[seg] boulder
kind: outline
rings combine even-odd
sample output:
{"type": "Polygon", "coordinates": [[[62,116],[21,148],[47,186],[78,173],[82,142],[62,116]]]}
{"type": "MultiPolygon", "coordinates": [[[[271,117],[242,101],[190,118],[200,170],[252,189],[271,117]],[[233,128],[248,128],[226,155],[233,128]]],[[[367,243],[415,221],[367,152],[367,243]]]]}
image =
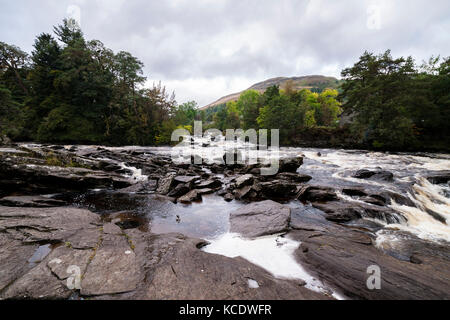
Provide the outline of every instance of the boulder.
{"type": "Polygon", "coordinates": [[[442,171],[440,172],[435,174],[429,175],[426,177],[428,181],[429,181],[433,184],[448,184],[450,180],[450,171],[442,171]]]}
{"type": "Polygon", "coordinates": [[[249,174],[245,174],[245,175],[240,176],[237,178],[236,179],[236,183],[235,183],[237,188],[241,188],[245,186],[252,185],[253,183],[253,175],[249,174]]]}
{"type": "Polygon", "coordinates": [[[178,202],[183,203],[189,203],[197,200],[201,200],[201,193],[197,192],[199,191],[195,189],[188,192],[188,193],[177,199],[178,202]]]}
{"type": "Polygon", "coordinates": [[[258,183],[255,187],[256,192],[257,190],[259,198],[272,199],[285,199],[293,197],[295,194],[297,189],[297,185],[293,183],[290,183],[286,181],[278,180],[271,181],[258,183]]]}
{"type": "Polygon", "coordinates": [[[167,194],[170,197],[180,197],[184,195],[189,192],[191,188],[190,189],[189,184],[179,184],[167,194]]]}
{"type": "Polygon", "coordinates": [[[286,231],[289,227],[290,215],[290,209],[289,207],[270,200],[252,203],[238,209],[230,213],[230,231],[238,233],[243,236],[252,238],[286,231]]]}
{"type": "Polygon", "coordinates": [[[306,185],[308,186],[305,186],[299,191],[296,198],[302,201],[321,202],[333,201],[338,199],[335,191],[332,189],[328,187],[306,185]]]}
{"type": "Polygon", "coordinates": [[[320,232],[304,230],[295,230],[289,233],[291,238],[302,242],[302,246],[294,252],[296,257],[309,272],[337,290],[350,299],[377,300],[401,300],[450,299],[449,287],[448,266],[450,258],[442,244],[426,241],[411,235],[401,235],[392,244],[402,252],[392,255],[388,254],[374,245],[374,236],[354,228],[343,225],[332,224],[320,232]],[[381,271],[381,290],[370,290],[366,283],[369,277],[368,266],[377,265],[381,271]],[[400,255],[405,258],[399,259],[400,255]],[[402,240],[410,238],[406,241],[402,240]]]}
{"type": "Polygon", "coordinates": [[[382,170],[376,171],[371,171],[366,169],[362,169],[357,171],[356,172],[352,177],[360,179],[383,180],[381,181],[392,181],[393,179],[393,175],[391,172],[382,170]]]}
{"type": "Polygon", "coordinates": [[[297,157],[295,158],[280,159],[279,162],[279,168],[278,172],[280,173],[287,172],[296,173],[297,169],[303,164],[303,157],[297,157]]]}
{"type": "Polygon", "coordinates": [[[195,184],[195,188],[198,189],[210,188],[213,189],[218,188],[222,186],[222,182],[220,180],[216,180],[210,179],[211,180],[202,181],[195,184]]]}
{"type": "Polygon", "coordinates": [[[278,174],[277,175],[277,179],[282,179],[294,182],[301,183],[310,181],[312,178],[311,176],[303,174],[288,172],[283,172],[278,174]]]}
{"type": "Polygon", "coordinates": [[[175,183],[174,182],[174,176],[172,175],[168,175],[168,176],[161,178],[158,183],[158,187],[156,191],[157,193],[165,195],[169,193],[169,192],[173,187],[175,183]]]}
{"type": "Polygon", "coordinates": [[[200,176],[176,176],[174,179],[176,183],[182,183],[184,184],[196,181],[196,180],[200,179],[200,176]]]}

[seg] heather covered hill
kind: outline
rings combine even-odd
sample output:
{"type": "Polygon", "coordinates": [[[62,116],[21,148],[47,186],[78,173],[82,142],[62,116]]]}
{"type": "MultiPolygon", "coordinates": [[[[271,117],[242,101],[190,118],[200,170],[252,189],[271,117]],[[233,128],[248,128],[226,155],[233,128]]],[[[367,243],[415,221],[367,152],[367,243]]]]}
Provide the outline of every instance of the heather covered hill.
{"type": "Polygon", "coordinates": [[[261,93],[265,92],[266,89],[272,86],[279,86],[282,90],[287,85],[291,86],[295,90],[308,89],[314,92],[320,92],[327,88],[334,89],[338,88],[340,82],[337,78],[318,75],[311,75],[309,76],[280,77],[271,78],[254,84],[246,90],[221,97],[217,100],[201,108],[203,110],[229,102],[238,100],[240,96],[244,91],[251,90],[255,90],[261,93]]]}

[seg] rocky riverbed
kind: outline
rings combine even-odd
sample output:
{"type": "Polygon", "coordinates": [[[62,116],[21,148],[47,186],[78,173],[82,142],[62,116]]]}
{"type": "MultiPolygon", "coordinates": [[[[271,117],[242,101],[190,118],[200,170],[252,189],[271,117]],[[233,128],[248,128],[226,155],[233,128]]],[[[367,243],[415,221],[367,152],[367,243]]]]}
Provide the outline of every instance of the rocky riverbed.
{"type": "Polygon", "coordinates": [[[180,163],[170,156],[172,148],[77,146],[14,144],[0,148],[0,299],[450,299],[450,293],[450,198],[450,156],[424,154],[416,155],[375,153],[371,152],[288,148],[280,150],[281,159],[278,173],[262,176],[263,163],[226,164],[213,155],[212,146],[203,145],[204,153],[194,155],[204,160],[202,164],[180,163]],[[381,289],[370,290],[367,285],[367,267],[377,264],[381,271],[381,289]]]}

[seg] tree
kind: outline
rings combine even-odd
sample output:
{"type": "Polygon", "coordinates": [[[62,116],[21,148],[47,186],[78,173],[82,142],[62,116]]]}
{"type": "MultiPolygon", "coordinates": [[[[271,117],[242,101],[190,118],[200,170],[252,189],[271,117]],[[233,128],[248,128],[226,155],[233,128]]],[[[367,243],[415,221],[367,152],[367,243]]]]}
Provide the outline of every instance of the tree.
{"type": "Polygon", "coordinates": [[[19,85],[23,92],[23,94],[28,95],[29,91],[27,87],[21,74],[21,70],[26,69],[28,65],[28,55],[17,47],[12,45],[9,45],[3,42],[0,42],[0,72],[3,74],[9,71],[13,72],[18,85],[19,85]]]}
{"type": "Polygon", "coordinates": [[[414,130],[414,123],[409,116],[409,110],[416,95],[414,91],[413,80],[417,75],[412,57],[393,59],[389,50],[378,56],[365,52],[354,66],[343,70],[342,75],[345,81],[342,87],[343,91],[339,98],[343,101],[343,108],[356,113],[356,120],[353,127],[360,137],[361,141],[374,147],[393,148],[404,148],[416,142],[416,134],[414,130]]]}
{"type": "Polygon", "coordinates": [[[241,94],[236,104],[237,111],[242,115],[243,128],[246,130],[253,128],[254,129],[258,129],[257,118],[259,114],[260,103],[259,105],[260,96],[259,92],[255,90],[247,90],[241,94]]]}

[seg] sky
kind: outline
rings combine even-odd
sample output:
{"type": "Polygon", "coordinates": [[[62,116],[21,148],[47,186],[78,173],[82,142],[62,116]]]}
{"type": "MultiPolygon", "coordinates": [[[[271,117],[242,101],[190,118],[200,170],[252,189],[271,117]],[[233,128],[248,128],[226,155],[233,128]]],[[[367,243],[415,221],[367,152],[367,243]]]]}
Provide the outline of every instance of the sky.
{"type": "Polygon", "coordinates": [[[30,54],[35,37],[42,32],[52,32],[52,28],[68,16],[78,20],[87,40],[97,39],[116,52],[127,51],[140,59],[145,65],[144,72],[149,86],[160,81],[170,91],[175,91],[178,103],[195,100],[201,107],[225,95],[243,90],[260,81],[279,76],[325,75],[339,77],[342,69],[353,65],[366,50],[377,54],[391,48],[393,56],[413,56],[418,64],[433,55],[450,56],[450,1],[443,0],[270,0],[110,0],[0,0],[0,41],[18,46],[30,54]]]}

